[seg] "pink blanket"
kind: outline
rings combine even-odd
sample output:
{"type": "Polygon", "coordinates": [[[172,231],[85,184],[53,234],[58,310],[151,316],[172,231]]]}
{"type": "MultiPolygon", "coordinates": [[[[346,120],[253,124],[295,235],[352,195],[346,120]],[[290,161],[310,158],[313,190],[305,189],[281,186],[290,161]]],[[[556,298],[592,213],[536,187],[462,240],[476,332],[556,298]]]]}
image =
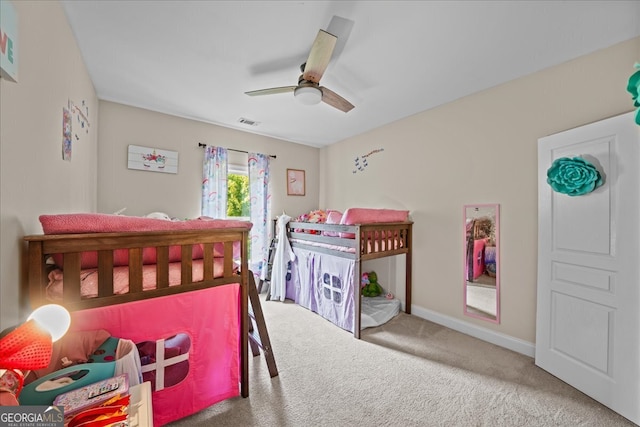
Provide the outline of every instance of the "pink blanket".
{"type": "MultiPolygon", "coordinates": [[[[252,226],[251,222],[203,217],[196,219],[180,221],[170,221],[152,218],[93,213],[75,213],[71,214],[41,215],[39,219],[45,234],[73,234],[158,231],[241,228],[249,230],[252,226]]],[[[98,264],[97,251],[82,252],[81,259],[81,268],[95,268],[98,264]]],[[[114,250],[114,266],[123,266],[128,265],[128,250],[114,250]]],[[[156,248],[143,248],[143,264],[152,264],[156,262],[156,248]]],[[[181,258],[181,250],[179,246],[171,246],[169,250],[170,262],[178,262],[181,258]]],[[[193,259],[201,259],[203,255],[202,245],[194,245],[192,251],[193,259]]],[[[222,243],[216,243],[214,247],[214,256],[224,256],[224,247],[222,243]]],[[[63,267],[63,259],[61,254],[52,254],[56,265],[63,267]]],[[[234,242],[234,259],[240,256],[240,247],[239,242],[234,242]]]]}
{"type": "Polygon", "coordinates": [[[40,215],[39,219],[45,234],[101,233],[116,232],[143,231],[182,230],[207,229],[230,228],[240,228],[251,229],[251,222],[203,217],[196,219],[180,221],[170,221],[152,218],[93,213],[74,213],[72,214],[40,215]]]}

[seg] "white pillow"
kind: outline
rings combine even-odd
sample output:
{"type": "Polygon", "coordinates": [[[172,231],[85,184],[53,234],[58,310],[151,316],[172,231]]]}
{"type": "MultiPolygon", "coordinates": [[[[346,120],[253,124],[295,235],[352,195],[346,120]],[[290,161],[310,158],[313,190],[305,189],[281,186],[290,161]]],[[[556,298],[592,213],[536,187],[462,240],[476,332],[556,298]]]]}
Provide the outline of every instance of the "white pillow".
{"type": "Polygon", "coordinates": [[[166,213],[160,212],[153,212],[146,215],[147,218],[151,218],[158,219],[167,220],[171,221],[171,217],[169,217],[166,213]]]}

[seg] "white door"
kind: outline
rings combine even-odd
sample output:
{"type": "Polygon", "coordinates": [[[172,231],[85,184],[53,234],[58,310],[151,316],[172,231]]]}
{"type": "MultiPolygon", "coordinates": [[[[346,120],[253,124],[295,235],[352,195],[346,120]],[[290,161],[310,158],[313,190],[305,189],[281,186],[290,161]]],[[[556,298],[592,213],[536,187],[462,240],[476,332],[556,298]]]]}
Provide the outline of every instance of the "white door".
{"type": "Polygon", "coordinates": [[[537,322],[535,364],[634,422],[640,424],[640,176],[640,127],[634,123],[633,112],[540,139],[538,147],[539,192],[537,322]],[[592,193],[573,197],[553,191],[546,181],[547,168],[559,157],[581,157],[595,165],[604,177],[604,184],[592,193]]]}

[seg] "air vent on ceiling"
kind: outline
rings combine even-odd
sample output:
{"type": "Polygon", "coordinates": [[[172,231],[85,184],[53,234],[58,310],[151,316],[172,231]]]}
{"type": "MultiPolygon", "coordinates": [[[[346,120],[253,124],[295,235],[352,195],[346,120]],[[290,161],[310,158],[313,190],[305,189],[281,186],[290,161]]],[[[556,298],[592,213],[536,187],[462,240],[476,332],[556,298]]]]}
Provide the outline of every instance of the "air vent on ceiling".
{"type": "Polygon", "coordinates": [[[240,123],[252,126],[258,126],[260,123],[256,121],[241,117],[238,121],[240,123]]]}

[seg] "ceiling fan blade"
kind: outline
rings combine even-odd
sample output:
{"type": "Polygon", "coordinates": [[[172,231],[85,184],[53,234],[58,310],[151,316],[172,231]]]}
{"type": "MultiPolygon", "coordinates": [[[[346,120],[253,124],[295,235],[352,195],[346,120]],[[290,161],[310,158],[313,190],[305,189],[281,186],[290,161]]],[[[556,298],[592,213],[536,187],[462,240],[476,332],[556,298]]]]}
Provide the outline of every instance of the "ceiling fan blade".
{"type": "Polygon", "coordinates": [[[322,97],[322,101],[346,113],[355,107],[348,101],[339,95],[325,87],[319,87],[322,91],[323,95],[322,97]]]}
{"type": "Polygon", "coordinates": [[[319,30],[318,34],[313,44],[304,68],[303,77],[305,80],[318,83],[329,63],[337,40],[337,37],[323,30],[319,30]]]}
{"type": "Polygon", "coordinates": [[[285,93],[289,92],[293,92],[297,86],[286,86],[284,87],[279,87],[264,89],[245,92],[246,95],[253,96],[267,95],[285,93]]]}

